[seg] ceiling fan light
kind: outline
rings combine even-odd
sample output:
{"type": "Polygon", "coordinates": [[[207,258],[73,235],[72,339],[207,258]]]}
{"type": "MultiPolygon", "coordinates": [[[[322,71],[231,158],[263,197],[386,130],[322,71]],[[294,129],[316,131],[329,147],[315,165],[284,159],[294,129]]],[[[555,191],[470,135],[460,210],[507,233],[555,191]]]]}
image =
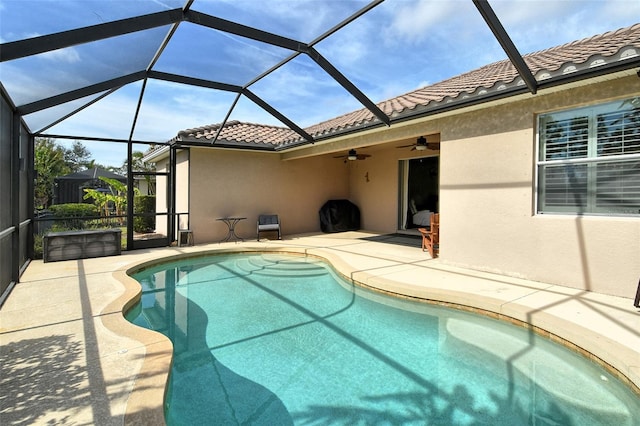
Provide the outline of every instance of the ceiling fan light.
{"type": "Polygon", "coordinates": [[[357,160],[357,156],[356,151],[352,149],[348,153],[347,159],[351,161],[357,160]]]}
{"type": "Polygon", "coordinates": [[[427,141],[425,137],[423,136],[422,136],[417,139],[415,149],[419,151],[426,150],[427,148],[427,141]]]}

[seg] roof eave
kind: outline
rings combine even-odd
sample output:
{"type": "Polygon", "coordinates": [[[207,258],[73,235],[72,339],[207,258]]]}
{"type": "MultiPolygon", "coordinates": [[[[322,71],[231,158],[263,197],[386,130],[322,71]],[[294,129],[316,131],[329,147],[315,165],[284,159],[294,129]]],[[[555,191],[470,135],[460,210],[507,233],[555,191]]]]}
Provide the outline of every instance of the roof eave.
{"type": "Polygon", "coordinates": [[[192,138],[185,138],[174,142],[171,144],[179,148],[190,147],[203,147],[212,148],[235,149],[275,152],[276,150],[275,146],[271,144],[247,142],[239,142],[223,139],[219,139],[214,144],[209,141],[204,141],[192,138]]]}
{"type": "Polygon", "coordinates": [[[169,154],[170,146],[164,145],[144,155],[141,159],[142,162],[147,163],[152,163],[156,162],[161,159],[167,157],[169,154]]]}

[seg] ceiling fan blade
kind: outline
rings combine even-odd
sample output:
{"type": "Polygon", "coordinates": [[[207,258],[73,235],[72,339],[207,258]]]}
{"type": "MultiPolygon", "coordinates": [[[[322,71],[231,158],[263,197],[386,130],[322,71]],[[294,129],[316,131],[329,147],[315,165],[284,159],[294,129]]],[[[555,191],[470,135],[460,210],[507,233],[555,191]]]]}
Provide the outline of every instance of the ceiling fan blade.
{"type": "Polygon", "coordinates": [[[398,146],[395,148],[400,148],[415,147],[415,144],[411,144],[407,145],[398,146]]]}
{"type": "Polygon", "coordinates": [[[345,159],[345,163],[348,160],[355,160],[355,159],[359,160],[363,160],[372,155],[366,154],[358,154],[355,149],[350,149],[347,155],[334,156],[333,158],[341,158],[345,159]]]}

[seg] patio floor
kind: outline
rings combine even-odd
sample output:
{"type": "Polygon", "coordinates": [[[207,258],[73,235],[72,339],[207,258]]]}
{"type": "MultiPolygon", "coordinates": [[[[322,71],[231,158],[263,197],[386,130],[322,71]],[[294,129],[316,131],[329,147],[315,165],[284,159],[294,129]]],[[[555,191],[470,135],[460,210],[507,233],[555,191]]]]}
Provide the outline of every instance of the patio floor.
{"type": "Polygon", "coordinates": [[[162,421],[162,397],[170,363],[171,346],[161,335],[129,325],[122,317],[122,305],[138,291],[123,272],[136,264],[178,254],[211,251],[269,250],[311,254],[326,258],[342,274],[366,285],[382,290],[436,301],[462,305],[507,319],[524,321],[550,333],[553,339],[565,339],[576,345],[575,349],[603,360],[624,374],[630,384],[640,388],[640,313],[631,299],[602,295],[565,287],[450,267],[422,252],[417,238],[414,245],[407,245],[407,237],[377,235],[363,232],[290,236],[282,241],[255,241],[166,248],[125,252],[119,256],[49,263],[33,260],[0,310],[0,424],[157,424],[162,421]]]}

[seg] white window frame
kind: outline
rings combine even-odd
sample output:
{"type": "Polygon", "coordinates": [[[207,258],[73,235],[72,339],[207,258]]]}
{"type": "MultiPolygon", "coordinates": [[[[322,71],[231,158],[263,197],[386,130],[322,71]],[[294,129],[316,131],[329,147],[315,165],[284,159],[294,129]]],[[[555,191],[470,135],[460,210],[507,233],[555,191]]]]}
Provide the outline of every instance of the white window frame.
{"type": "Polygon", "coordinates": [[[634,120],[640,115],[640,97],[636,97],[587,107],[553,112],[538,115],[537,120],[536,163],[536,214],[563,214],[625,216],[640,216],[640,193],[636,194],[640,189],[640,123],[635,124],[634,120]],[[622,122],[622,130],[613,137],[611,131],[616,128],[612,122],[604,128],[598,127],[598,119],[604,118],[605,114],[612,114],[632,113],[631,127],[626,126],[629,120],[622,122]],[[627,198],[616,198],[619,192],[632,195],[627,198]],[[609,139],[597,133],[602,129],[608,132],[609,139]],[[624,173],[628,181],[618,179],[624,173]],[[573,177],[579,181],[568,182],[573,177]],[[552,173],[557,167],[558,173],[552,173]],[[613,168],[613,172],[605,170],[613,168]],[[551,189],[547,192],[548,185],[551,189]],[[622,138],[623,142],[618,142],[622,138]]]}

